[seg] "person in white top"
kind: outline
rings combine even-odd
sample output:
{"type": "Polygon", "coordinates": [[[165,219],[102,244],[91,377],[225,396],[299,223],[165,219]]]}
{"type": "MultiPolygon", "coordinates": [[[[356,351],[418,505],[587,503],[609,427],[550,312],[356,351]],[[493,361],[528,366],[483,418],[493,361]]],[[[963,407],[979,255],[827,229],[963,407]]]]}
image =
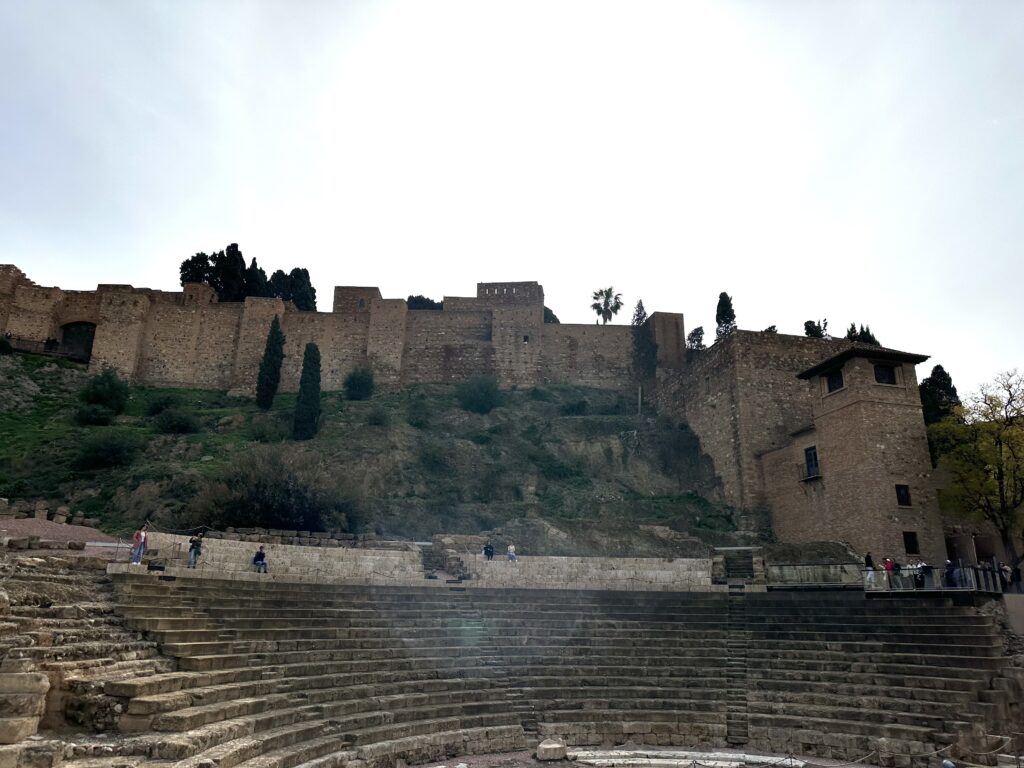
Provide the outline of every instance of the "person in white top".
{"type": "Polygon", "coordinates": [[[141,562],[141,558],[146,550],[146,546],[148,523],[144,523],[135,533],[133,537],[131,555],[131,563],[138,566],[141,562]]]}
{"type": "Polygon", "coordinates": [[[507,551],[508,560],[513,562],[518,560],[515,549],[515,545],[510,543],[508,546],[507,551]]]}

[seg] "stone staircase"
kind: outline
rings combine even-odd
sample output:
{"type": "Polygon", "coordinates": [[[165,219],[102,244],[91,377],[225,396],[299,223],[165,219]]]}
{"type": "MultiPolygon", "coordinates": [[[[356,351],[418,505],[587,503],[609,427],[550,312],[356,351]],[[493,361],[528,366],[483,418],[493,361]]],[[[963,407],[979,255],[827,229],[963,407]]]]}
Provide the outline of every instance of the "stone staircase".
{"type": "Polygon", "coordinates": [[[554,735],[575,746],[630,742],[664,746],[739,746],[844,759],[861,758],[885,739],[889,749],[920,753],[947,744],[969,727],[1006,728],[1023,698],[992,619],[976,610],[933,599],[874,599],[861,594],[750,592],[738,581],[719,591],[691,592],[458,587],[345,585],[223,579],[192,573],[176,578],[136,569],[87,589],[110,600],[87,604],[82,615],[40,604],[14,606],[34,620],[61,619],[76,641],[41,645],[45,632],[64,638],[48,623],[27,625],[22,635],[34,644],[8,645],[6,654],[44,664],[71,664],[60,678],[59,708],[69,721],[123,734],[116,742],[76,737],[73,745],[59,747],[69,768],[210,768],[391,768],[395,762],[443,761],[452,755],[517,750],[554,735]],[[67,647],[62,659],[50,658],[44,648],[67,647]]]}
{"type": "Polygon", "coordinates": [[[749,742],[748,719],[748,678],[747,657],[750,640],[746,617],[746,600],[742,589],[736,591],[731,588],[728,600],[728,635],[726,643],[729,658],[726,677],[727,693],[727,743],[733,747],[739,747],[749,742]]]}

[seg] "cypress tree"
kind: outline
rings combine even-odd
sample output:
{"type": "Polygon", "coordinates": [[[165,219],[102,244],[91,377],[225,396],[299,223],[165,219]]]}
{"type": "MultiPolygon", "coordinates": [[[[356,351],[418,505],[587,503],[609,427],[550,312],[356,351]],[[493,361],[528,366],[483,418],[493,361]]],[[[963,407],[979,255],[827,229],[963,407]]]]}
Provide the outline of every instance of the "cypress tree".
{"type": "Polygon", "coordinates": [[[269,410],[279,386],[282,362],[283,362],[285,337],[281,329],[279,318],[275,315],[268,333],[264,353],[258,373],[256,388],[256,401],[259,408],[263,410],[269,410]]]}
{"type": "Polygon", "coordinates": [[[642,300],[638,300],[634,312],[631,324],[633,336],[633,364],[636,375],[640,378],[648,378],[654,375],[657,365],[657,347],[642,300]]]}
{"type": "Polygon", "coordinates": [[[316,344],[308,343],[305,348],[298,395],[296,403],[293,428],[293,438],[297,440],[311,439],[318,432],[320,413],[321,363],[319,350],[316,344]]]}
{"type": "Polygon", "coordinates": [[[716,310],[716,340],[720,340],[729,336],[736,330],[736,315],[733,306],[731,297],[727,293],[721,292],[716,310]]]}

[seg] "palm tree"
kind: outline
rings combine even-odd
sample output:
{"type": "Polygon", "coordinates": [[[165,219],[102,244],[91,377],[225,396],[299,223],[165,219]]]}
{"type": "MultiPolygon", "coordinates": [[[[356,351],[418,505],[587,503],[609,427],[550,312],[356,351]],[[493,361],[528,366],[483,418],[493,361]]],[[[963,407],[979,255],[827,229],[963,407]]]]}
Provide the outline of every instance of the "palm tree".
{"type": "Polygon", "coordinates": [[[594,301],[591,307],[603,322],[606,325],[621,308],[623,304],[621,294],[615,293],[613,287],[609,287],[595,291],[592,296],[594,301]]]}

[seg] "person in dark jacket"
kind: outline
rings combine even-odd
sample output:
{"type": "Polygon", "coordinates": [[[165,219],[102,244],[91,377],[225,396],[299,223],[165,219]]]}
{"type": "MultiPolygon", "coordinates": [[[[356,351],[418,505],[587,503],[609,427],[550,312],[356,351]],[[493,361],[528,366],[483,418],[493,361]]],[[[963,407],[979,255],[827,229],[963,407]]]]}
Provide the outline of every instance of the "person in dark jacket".
{"type": "Polygon", "coordinates": [[[266,554],[263,546],[261,545],[258,550],[254,555],[253,560],[253,564],[254,568],[257,573],[267,573],[267,565],[266,554]]]}

